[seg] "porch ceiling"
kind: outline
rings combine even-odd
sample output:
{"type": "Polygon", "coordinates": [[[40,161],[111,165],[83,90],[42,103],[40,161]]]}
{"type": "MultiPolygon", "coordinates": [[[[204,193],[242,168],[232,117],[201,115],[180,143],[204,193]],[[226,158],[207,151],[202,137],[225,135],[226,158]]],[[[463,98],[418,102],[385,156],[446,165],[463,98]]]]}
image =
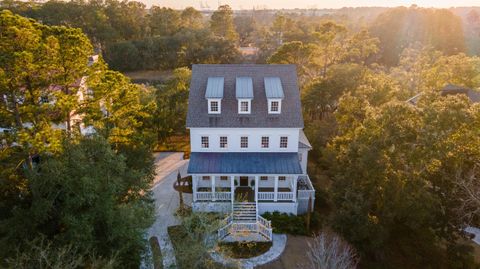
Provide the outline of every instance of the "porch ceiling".
{"type": "Polygon", "coordinates": [[[212,153],[205,152],[191,152],[188,170],[188,174],[302,174],[302,172],[297,153],[293,152],[271,153],[247,152],[212,153]]]}

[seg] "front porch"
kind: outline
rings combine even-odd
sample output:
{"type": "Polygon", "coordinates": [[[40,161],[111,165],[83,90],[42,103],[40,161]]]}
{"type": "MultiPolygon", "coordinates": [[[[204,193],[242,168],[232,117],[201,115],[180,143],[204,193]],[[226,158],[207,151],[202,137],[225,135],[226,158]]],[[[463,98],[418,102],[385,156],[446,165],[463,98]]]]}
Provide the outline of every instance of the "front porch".
{"type": "Polygon", "coordinates": [[[313,187],[307,175],[193,175],[192,179],[193,191],[193,198],[194,202],[243,202],[297,202],[297,199],[308,199],[314,191],[313,187]]]}

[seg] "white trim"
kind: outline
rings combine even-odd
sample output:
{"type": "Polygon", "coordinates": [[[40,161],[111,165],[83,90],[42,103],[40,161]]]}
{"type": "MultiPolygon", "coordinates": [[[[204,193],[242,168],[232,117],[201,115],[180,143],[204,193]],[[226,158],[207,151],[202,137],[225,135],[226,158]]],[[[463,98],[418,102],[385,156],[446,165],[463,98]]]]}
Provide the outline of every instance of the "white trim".
{"type": "Polygon", "coordinates": [[[206,149],[210,148],[210,136],[208,135],[201,135],[200,138],[200,144],[202,149],[206,149]],[[206,138],[206,146],[204,146],[203,138],[206,138]]]}
{"type": "Polygon", "coordinates": [[[229,135],[225,135],[221,134],[223,135],[218,135],[218,148],[221,150],[227,150],[229,149],[229,145],[231,141],[230,142],[229,135]],[[226,147],[221,147],[221,137],[226,137],[227,140],[226,147]]]}
{"type": "Polygon", "coordinates": [[[215,99],[211,98],[213,99],[207,99],[208,101],[208,113],[211,114],[221,114],[221,100],[223,99],[215,99]],[[217,102],[218,104],[218,111],[212,111],[211,108],[211,102],[217,102]]]}
{"type": "Polygon", "coordinates": [[[238,99],[238,114],[251,114],[251,99],[238,99]],[[248,111],[241,111],[241,103],[244,102],[248,102],[248,111]]]}
{"type": "Polygon", "coordinates": [[[279,135],[279,138],[278,143],[279,141],[278,147],[280,150],[284,150],[288,149],[288,147],[290,143],[290,139],[289,135],[279,135]],[[287,139],[287,143],[286,147],[282,147],[281,145],[282,143],[281,139],[283,138],[281,137],[286,137],[287,139]]]}
{"type": "Polygon", "coordinates": [[[249,135],[240,135],[239,146],[240,149],[248,149],[250,146],[250,142],[249,135]],[[242,147],[242,138],[245,137],[247,138],[247,147],[242,147]]]}
{"type": "Polygon", "coordinates": [[[260,148],[263,149],[269,149],[271,144],[270,141],[271,141],[270,136],[271,135],[261,135],[260,138],[260,148]],[[267,146],[268,147],[263,147],[263,138],[266,137],[268,141],[267,146]]]}
{"type": "Polygon", "coordinates": [[[282,99],[268,99],[268,113],[271,114],[281,114],[282,99]],[[272,102],[278,102],[278,111],[272,111],[271,108],[272,106],[272,102]]]}

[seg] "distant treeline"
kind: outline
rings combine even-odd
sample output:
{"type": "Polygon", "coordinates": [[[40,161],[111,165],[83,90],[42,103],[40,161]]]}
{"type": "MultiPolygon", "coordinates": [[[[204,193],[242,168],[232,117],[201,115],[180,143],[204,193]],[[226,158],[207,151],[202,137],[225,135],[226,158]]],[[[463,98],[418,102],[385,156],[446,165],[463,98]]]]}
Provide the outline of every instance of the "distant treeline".
{"type": "Polygon", "coordinates": [[[310,10],[300,12],[252,10],[235,13],[227,6],[220,6],[218,10],[212,13],[203,13],[191,7],[181,10],[154,6],[148,10],[143,3],[134,1],[100,0],[49,1],[42,4],[31,2],[20,2],[8,0],[1,2],[0,9],[9,9],[16,13],[36,19],[48,25],[66,25],[80,28],[89,36],[97,50],[101,51],[111,68],[122,71],[171,69],[196,63],[230,63],[246,61],[240,57],[238,47],[253,46],[260,48],[258,55],[253,61],[264,64],[282,43],[294,41],[309,42],[327,20],[344,25],[351,33],[365,29],[380,40],[379,51],[375,58],[375,62],[388,66],[398,65],[399,56],[404,49],[415,46],[430,46],[448,55],[464,52],[474,54],[480,53],[480,17],[477,8],[435,9],[419,8],[415,6],[394,8],[344,8],[327,12],[314,12],[310,10]]]}

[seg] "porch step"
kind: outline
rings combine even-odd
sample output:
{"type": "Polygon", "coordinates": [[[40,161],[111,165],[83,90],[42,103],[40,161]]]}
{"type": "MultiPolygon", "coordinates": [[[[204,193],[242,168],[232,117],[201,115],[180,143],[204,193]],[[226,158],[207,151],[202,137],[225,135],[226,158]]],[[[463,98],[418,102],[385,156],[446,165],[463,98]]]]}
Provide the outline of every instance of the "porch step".
{"type": "Polygon", "coordinates": [[[238,222],[248,222],[246,223],[256,222],[257,218],[257,214],[256,203],[248,202],[244,202],[240,203],[234,203],[233,206],[233,221],[238,222]]]}

